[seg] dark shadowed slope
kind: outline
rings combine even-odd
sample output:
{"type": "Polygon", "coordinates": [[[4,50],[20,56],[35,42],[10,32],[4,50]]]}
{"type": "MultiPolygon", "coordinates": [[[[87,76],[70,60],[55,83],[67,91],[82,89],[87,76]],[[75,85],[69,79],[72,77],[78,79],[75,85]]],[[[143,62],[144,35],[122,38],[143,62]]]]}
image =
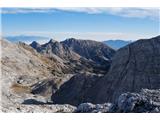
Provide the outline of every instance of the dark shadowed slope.
{"type": "Polygon", "coordinates": [[[114,50],[103,43],[95,41],[89,40],[82,40],[71,38],[66,40],[60,43],[64,44],[62,45],[68,46],[71,50],[75,52],[81,56],[85,58],[93,61],[97,63],[98,64],[104,64],[108,62],[113,56],[115,52],[115,50],[114,50]]]}
{"type": "Polygon", "coordinates": [[[97,90],[93,87],[97,84],[98,80],[102,78],[102,76],[92,75],[94,74],[83,73],[85,74],[78,74],[74,76],[68,81],[62,85],[58,91],[54,94],[52,95],[52,99],[54,103],[59,104],[65,104],[65,103],[73,105],[79,105],[81,103],[88,102],[92,102],[94,97],[94,92],[97,90]]]}

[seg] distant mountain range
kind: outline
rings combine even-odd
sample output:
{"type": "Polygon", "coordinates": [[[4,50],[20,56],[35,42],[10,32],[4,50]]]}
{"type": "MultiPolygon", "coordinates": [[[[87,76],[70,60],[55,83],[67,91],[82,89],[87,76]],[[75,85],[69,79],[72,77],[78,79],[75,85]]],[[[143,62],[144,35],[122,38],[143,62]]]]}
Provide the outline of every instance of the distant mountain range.
{"type": "MultiPolygon", "coordinates": [[[[24,42],[28,44],[29,44],[33,41],[38,41],[40,43],[42,42],[45,43],[47,42],[44,42],[51,38],[43,36],[39,36],[33,35],[34,36],[28,35],[18,35],[16,36],[9,36],[3,37],[6,39],[12,42],[20,42],[18,41],[24,42]]],[[[107,40],[102,42],[108,45],[108,46],[116,50],[127,45],[133,41],[131,40],[127,40],[129,41],[124,40],[120,40],[119,39],[115,40],[107,40]]]]}
{"type": "Polygon", "coordinates": [[[38,52],[44,55],[52,58],[56,56],[57,59],[58,57],[58,61],[65,61],[70,63],[69,66],[70,67],[75,65],[74,70],[75,72],[78,68],[78,71],[86,69],[85,70],[85,71],[88,69],[93,72],[93,71],[97,73],[97,72],[104,71],[102,72],[108,71],[111,61],[111,59],[115,53],[115,50],[109,47],[105,44],[104,43],[90,40],[82,40],[73,38],[69,38],[64,41],[59,42],[55,40],[51,39],[50,41],[46,43],[41,45],[35,41],[34,41],[29,45],[32,47],[38,52]],[[95,69],[92,69],[93,68],[95,69]]]}
{"type": "Polygon", "coordinates": [[[12,42],[19,42],[19,41],[27,43],[32,43],[30,42],[35,41],[48,40],[49,38],[50,37],[38,36],[22,35],[19,35],[17,36],[11,36],[3,37],[6,39],[12,42]]]}
{"type": "Polygon", "coordinates": [[[106,44],[112,48],[116,49],[116,50],[125,46],[131,43],[133,41],[131,40],[126,41],[124,40],[107,40],[102,42],[106,44]]]}

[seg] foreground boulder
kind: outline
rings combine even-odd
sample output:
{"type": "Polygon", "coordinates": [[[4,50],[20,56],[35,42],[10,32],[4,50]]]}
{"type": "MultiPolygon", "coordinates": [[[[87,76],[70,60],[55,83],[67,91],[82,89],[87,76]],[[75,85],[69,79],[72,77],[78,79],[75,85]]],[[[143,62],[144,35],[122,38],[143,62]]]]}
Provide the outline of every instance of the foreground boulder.
{"type": "Polygon", "coordinates": [[[113,104],[111,103],[97,104],[87,103],[83,103],[81,104],[77,107],[77,108],[75,112],[86,113],[98,113],[99,112],[104,113],[111,112],[112,108],[113,108],[113,104]]]}
{"type": "Polygon", "coordinates": [[[160,112],[160,89],[158,90],[154,90],[142,89],[142,90],[139,94],[137,93],[125,93],[121,95],[120,96],[118,100],[118,105],[117,103],[118,108],[118,112],[160,112]]]}

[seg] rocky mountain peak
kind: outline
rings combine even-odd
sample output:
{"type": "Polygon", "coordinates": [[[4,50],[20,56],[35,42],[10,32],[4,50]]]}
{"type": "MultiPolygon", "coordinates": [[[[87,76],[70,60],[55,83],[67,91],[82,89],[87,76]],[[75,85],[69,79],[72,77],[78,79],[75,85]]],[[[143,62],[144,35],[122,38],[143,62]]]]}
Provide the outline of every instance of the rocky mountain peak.
{"type": "Polygon", "coordinates": [[[52,39],[50,39],[48,43],[53,43],[58,42],[56,40],[52,39]]]}
{"type": "Polygon", "coordinates": [[[41,45],[36,41],[34,41],[30,44],[33,45],[41,45]]]}
{"type": "Polygon", "coordinates": [[[34,41],[30,44],[31,47],[36,48],[40,46],[40,44],[38,42],[34,41]]]}
{"type": "Polygon", "coordinates": [[[70,40],[70,42],[78,40],[74,38],[69,38],[64,41],[67,41],[69,42],[70,40]]]}

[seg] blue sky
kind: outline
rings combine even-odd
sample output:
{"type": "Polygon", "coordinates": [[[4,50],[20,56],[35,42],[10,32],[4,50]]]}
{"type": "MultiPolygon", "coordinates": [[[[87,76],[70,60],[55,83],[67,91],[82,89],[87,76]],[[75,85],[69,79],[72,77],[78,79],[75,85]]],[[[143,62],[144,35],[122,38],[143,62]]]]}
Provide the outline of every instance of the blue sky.
{"type": "Polygon", "coordinates": [[[91,39],[99,41],[103,41],[109,39],[114,39],[135,40],[141,38],[146,38],[153,37],[159,34],[159,10],[154,8],[155,9],[147,8],[51,8],[46,8],[48,9],[42,8],[6,8],[2,10],[2,36],[27,35],[35,35],[42,36],[51,37],[57,40],[63,40],[67,38],[72,37],[83,39],[91,39]]]}

